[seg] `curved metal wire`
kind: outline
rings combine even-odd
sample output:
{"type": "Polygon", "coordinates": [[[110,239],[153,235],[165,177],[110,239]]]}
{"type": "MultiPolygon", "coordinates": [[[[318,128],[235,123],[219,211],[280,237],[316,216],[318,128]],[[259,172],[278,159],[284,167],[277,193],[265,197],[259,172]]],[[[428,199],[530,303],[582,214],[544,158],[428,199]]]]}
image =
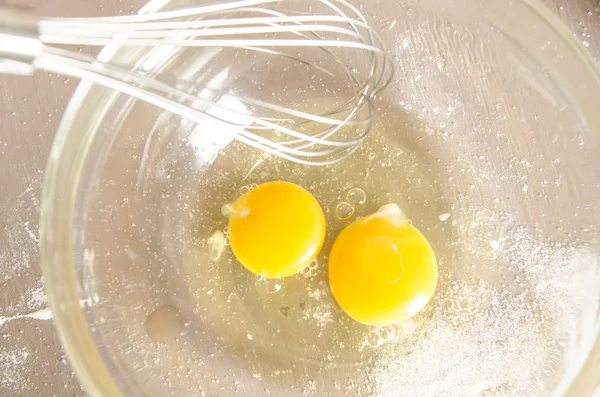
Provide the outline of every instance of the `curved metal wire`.
{"type": "MultiPolygon", "coordinates": [[[[284,10],[291,2],[283,0],[239,0],[225,3],[139,15],[89,18],[52,18],[39,21],[40,39],[47,44],[60,44],[141,46],[210,47],[242,49],[288,59],[344,81],[351,96],[338,101],[336,105],[314,114],[282,104],[246,96],[236,96],[236,100],[257,111],[255,115],[244,114],[243,123],[215,116],[211,109],[227,113],[233,110],[219,102],[200,98],[165,83],[116,65],[105,64],[77,53],[49,46],[44,47],[43,55],[35,62],[38,67],[81,78],[85,78],[151,103],[197,122],[208,121],[238,125],[240,132],[230,137],[266,152],[303,164],[322,165],[334,163],[350,155],[366,137],[373,123],[376,96],[392,79],[393,71],[389,57],[383,49],[382,40],[359,10],[344,0],[306,0],[301,3],[305,10],[284,10]],[[297,53],[297,49],[315,47],[336,64],[336,70],[306,60],[297,53]],[[348,62],[348,52],[368,66],[363,74],[356,73],[348,62]],[[312,6],[319,5],[323,11],[308,13],[312,6]],[[270,7],[276,4],[286,6],[276,10],[270,7]]],[[[216,96],[233,95],[225,92],[215,92],[216,96]]]]}

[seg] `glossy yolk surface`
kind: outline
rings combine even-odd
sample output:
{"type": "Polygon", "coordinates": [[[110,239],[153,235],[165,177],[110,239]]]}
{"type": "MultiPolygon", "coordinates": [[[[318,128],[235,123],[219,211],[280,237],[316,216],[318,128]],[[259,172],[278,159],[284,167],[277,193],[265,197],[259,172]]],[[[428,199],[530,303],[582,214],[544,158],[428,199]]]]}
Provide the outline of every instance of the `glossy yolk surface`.
{"type": "Polygon", "coordinates": [[[364,324],[382,326],[400,322],[413,316],[425,306],[433,294],[436,287],[438,275],[437,263],[432,249],[423,235],[406,221],[398,207],[394,204],[385,206],[375,214],[360,219],[347,226],[340,234],[335,241],[329,257],[329,279],[333,295],[343,310],[353,319],[364,324]]]}
{"type": "Polygon", "coordinates": [[[309,265],[319,252],[323,244],[325,236],[325,220],[321,207],[311,194],[299,186],[288,182],[277,181],[262,184],[243,195],[234,203],[229,222],[230,243],[233,253],[245,267],[256,274],[270,278],[286,277],[297,273],[309,265]]]}

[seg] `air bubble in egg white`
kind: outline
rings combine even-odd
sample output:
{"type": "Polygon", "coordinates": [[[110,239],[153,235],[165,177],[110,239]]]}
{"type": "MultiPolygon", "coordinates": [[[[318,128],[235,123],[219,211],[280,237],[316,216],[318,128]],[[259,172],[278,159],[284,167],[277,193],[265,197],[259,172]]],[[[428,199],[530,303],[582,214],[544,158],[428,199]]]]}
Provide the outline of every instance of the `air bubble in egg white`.
{"type": "Polygon", "coordinates": [[[318,263],[316,258],[314,259],[313,259],[309,265],[300,272],[303,276],[308,278],[316,276],[318,273],[318,263]]]}
{"type": "Polygon", "coordinates": [[[350,203],[346,202],[341,202],[337,205],[336,210],[336,215],[339,219],[344,220],[351,218],[354,213],[354,208],[350,203]]]}
{"type": "Polygon", "coordinates": [[[397,331],[395,326],[387,326],[383,327],[377,327],[367,335],[363,343],[363,347],[377,348],[383,345],[396,339],[397,331]]]}
{"type": "Polygon", "coordinates": [[[366,194],[363,189],[357,188],[352,188],[347,194],[346,199],[351,203],[357,206],[361,206],[365,204],[366,200],[366,194]]]}
{"type": "Polygon", "coordinates": [[[241,187],[239,189],[240,194],[246,194],[256,187],[258,185],[254,184],[249,184],[241,187]]]}
{"type": "Polygon", "coordinates": [[[502,229],[494,213],[491,210],[485,209],[476,214],[472,222],[463,230],[466,248],[475,254],[492,257],[496,255],[501,246],[501,239],[502,229]]]}
{"type": "Polygon", "coordinates": [[[386,341],[392,341],[396,339],[397,331],[395,326],[384,326],[386,327],[381,327],[378,329],[378,333],[381,338],[382,339],[386,341]]]}
{"type": "Polygon", "coordinates": [[[230,236],[230,232],[229,227],[225,227],[222,232],[224,238],[223,243],[224,246],[229,246],[230,244],[230,239],[229,241],[230,236]]]}

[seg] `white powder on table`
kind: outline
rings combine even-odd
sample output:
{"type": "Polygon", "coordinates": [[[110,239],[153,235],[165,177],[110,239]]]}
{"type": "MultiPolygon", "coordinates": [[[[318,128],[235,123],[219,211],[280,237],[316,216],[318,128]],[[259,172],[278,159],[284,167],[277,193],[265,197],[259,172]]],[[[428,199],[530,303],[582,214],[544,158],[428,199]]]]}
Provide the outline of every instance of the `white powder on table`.
{"type": "Polygon", "coordinates": [[[20,319],[27,319],[25,318],[40,320],[49,320],[53,318],[52,312],[50,308],[43,308],[45,309],[38,310],[33,312],[6,317],[0,317],[0,326],[1,326],[8,322],[20,319]]]}
{"type": "Polygon", "coordinates": [[[37,228],[31,221],[35,221],[39,216],[39,201],[38,197],[41,191],[42,179],[36,177],[30,181],[29,186],[19,195],[13,203],[8,203],[13,207],[6,211],[0,212],[0,223],[4,224],[4,229],[1,233],[0,238],[0,242],[2,246],[0,250],[0,287],[2,286],[2,282],[7,280],[27,269],[32,265],[36,265],[39,260],[39,251],[38,247],[39,243],[37,228]]]}
{"type": "Polygon", "coordinates": [[[2,351],[0,355],[0,386],[7,389],[12,388],[18,388],[24,381],[24,380],[21,374],[23,368],[29,355],[25,347],[20,349],[12,350],[7,349],[2,351]]]}
{"type": "Polygon", "coordinates": [[[37,356],[31,354],[30,347],[15,346],[14,338],[17,332],[22,333],[27,331],[28,327],[14,327],[10,329],[4,329],[10,322],[21,319],[42,320],[51,320],[52,316],[43,287],[43,281],[37,268],[39,264],[39,240],[36,221],[39,216],[39,197],[41,193],[42,179],[40,174],[30,178],[29,186],[11,201],[3,204],[3,209],[0,213],[0,223],[4,226],[0,233],[0,292],[4,293],[12,289],[2,290],[10,283],[14,283],[18,286],[27,288],[20,296],[8,296],[9,301],[0,302],[0,390],[4,391],[11,390],[23,390],[28,381],[26,374],[28,367],[34,365],[37,356]]]}

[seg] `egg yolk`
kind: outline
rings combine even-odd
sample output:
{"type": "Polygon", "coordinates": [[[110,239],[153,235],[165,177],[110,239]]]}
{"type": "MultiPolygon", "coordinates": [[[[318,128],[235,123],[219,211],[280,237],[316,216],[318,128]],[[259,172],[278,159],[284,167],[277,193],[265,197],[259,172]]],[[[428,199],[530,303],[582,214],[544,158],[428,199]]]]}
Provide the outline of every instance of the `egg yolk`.
{"type": "Polygon", "coordinates": [[[316,256],[322,247],[325,236],[325,220],[321,207],[311,194],[299,186],[288,182],[277,181],[261,184],[237,199],[233,206],[229,221],[229,239],[232,250],[237,259],[248,269],[254,273],[269,278],[277,278],[291,276],[304,269],[316,256]]]}
{"type": "Polygon", "coordinates": [[[436,287],[438,275],[437,264],[433,251],[426,239],[416,228],[409,224],[397,205],[391,204],[383,207],[375,214],[361,218],[346,227],[339,235],[335,241],[329,256],[329,279],[332,292],[339,305],[354,320],[369,325],[383,326],[400,322],[411,317],[423,309],[433,294],[436,287]]]}

